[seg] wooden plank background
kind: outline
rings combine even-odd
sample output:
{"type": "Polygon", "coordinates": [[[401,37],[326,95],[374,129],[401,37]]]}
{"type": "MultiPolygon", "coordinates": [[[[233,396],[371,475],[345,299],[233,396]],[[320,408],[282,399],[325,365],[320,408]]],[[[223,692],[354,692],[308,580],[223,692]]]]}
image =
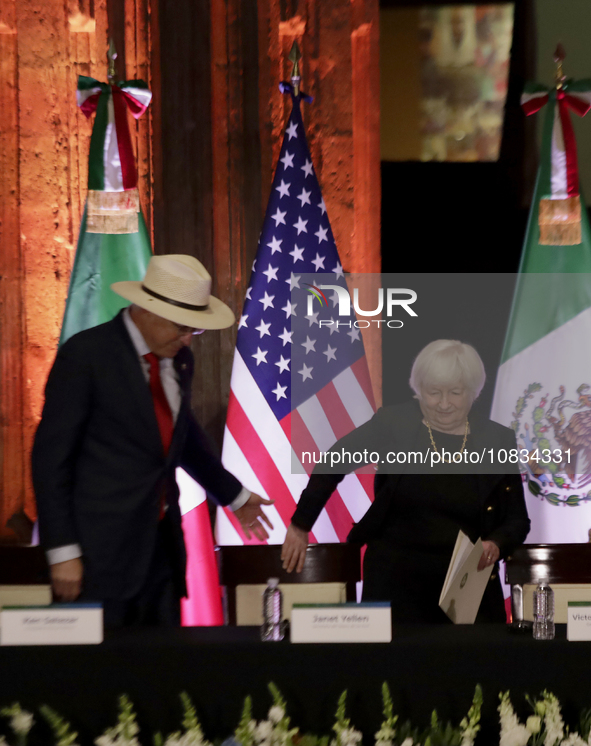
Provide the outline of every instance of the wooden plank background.
{"type": "MultiPolygon", "coordinates": [[[[110,28],[118,50],[117,70],[121,79],[144,78],[154,92],[153,104],[139,121],[129,119],[138,161],[140,197],[156,253],[189,253],[199,258],[214,276],[213,292],[240,314],[290,103],[278,90],[278,82],[289,77],[291,65],[285,60],[295,38],[302,47],[303,89],[316,98],[304,111],[310,147],[345,270],[380,272],[378,0],[211,0],[207,3],[179,0],[0,0],[0,263],[0,541],[15,541],[16,535],[5,523],[20,509],[35,517],[29,470],[29,452],[43,402],[43,387],[55,354],[86,191],[88,146],[92,125],[74,105],[77,74],[86,74],[106,81],[106,52],[110,28]]],[[[195,340],[194,410],[214,440],[221,446],[236,332],[236,328],[204,334],[195,340]]],[[[379,343],[369,340],[374,372],[379,373],[379,343]]]]}

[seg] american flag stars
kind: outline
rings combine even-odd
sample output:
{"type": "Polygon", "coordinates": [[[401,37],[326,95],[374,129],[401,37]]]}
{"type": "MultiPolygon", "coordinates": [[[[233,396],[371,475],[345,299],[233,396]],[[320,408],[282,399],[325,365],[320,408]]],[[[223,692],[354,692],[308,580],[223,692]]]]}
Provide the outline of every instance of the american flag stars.
{"type": "Polygon", "coordinates": [[[286,184],[283,180],[281,180],[281,184],[274,189],[280,193],[280,198],[282,197],[289,196],[289,191],[291,184],[289,183],[286,184]]]}
{"type": "Polygon", "coordinates": [[[301,216],[299,216],[298,219],[297,223],[294,223],[293,227],[297,229],[297,232],[298,236],[303,232],[308,233],[306,225],[307,227],[308,220],[303,220],[301,216]]]}
{"type": "MultiPolygon", "coordinates": [[[[319,272],[329,272],[329,266],[336,269],[327,282],[337,283],[342,276],[342,269],[326,213],[326,207],[315,175],[299,113],[294,110],[287,126],[259,244],[249,290],[238,326],[237,348],[275,415],[280,419],[293,409],[293,387],[295,383],[313,386],[338,372],[338,365],[351,365],[350,354],[340,353],[341,344],[355,348],[344,334],[335,334],[339,329],[319,328],[318,307],[307,317],[307,287],[302,281],[319,272]],[[294,344],[297,339],[297,354],[307,358],[305,364],[300,363],[294,368],[294,344]],[[307,331],[300,337],[292,324],[300,320],[307,331]],[[339,344],[326,340],[344,340],[339,344]]],[[[359,354],[364,351],[359,342],[359,354]]]]}
{"type": "Polygon", "coordinates": [[[284,169],[293,168],[293,164],[294,154],[290,154],[290,153],[286,151],[284,155],[280,160],[283,165],[284,169]]]}

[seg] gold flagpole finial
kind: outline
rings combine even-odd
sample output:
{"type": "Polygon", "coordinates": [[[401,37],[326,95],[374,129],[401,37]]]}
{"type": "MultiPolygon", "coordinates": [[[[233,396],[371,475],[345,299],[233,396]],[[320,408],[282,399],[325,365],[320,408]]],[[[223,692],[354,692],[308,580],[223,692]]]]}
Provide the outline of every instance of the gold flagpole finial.
{"type": "Polygon", "coordinates": [[[557,65],[555,79],[556,88],[561,89],[566,78],[563,72],[563,62],[566,56],[566,53],[562,44],[559,42],[556,47],[554,54],[554,61],[557,65]]]}
{"type": "Polygon", "coordinates": [[[299,62],[302,56],[297,41],[294,41],[290,52],[288,58],[293,64],[293,67],[291,77],[291,82],[293,87],[294,95],[299,95],[301,78],[299,62]]]}
{"type": "Polygon", "coordinates": [[[117,55],[114,42],[112,38],[110,38],[109,43],[109,48],[107,53],[108,61],[108,69],[107,76],[110,83],[114,82],[116,75],[115,66],[115,62],[117,55]]]}

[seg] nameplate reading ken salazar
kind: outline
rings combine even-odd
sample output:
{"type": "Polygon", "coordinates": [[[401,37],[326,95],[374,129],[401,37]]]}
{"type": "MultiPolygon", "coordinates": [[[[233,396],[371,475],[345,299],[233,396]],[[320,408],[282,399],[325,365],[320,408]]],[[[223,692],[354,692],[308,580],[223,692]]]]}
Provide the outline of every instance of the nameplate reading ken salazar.
{"type": "Polygon", "coordinates": [[[291,643],[363,643],[392,642],[391,603],[346,603],[344,604],[293,604],[291,616],[291,643]]]}
{"type": "Polygon", "coordinates": [[[103,642],[103,612],[101,604],[91,604],[73,603],[71,604],[55,604],[48,606],[24,607],[4,607],[0,613],[0,646],[28,645],[58,645],[97,644],[103,642]]]}

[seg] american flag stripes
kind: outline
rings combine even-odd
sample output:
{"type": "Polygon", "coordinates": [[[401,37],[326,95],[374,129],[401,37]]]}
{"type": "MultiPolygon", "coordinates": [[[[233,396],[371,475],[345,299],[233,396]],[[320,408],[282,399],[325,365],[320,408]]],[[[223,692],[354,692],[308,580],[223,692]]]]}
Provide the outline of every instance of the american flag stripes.
{"type": "MultiPolygon", "coordinates": [[[[274,525],[269,543],[282,543],[294,509],[313,465],[301,466],[301,450],[326,451],[337,439],[370,418],[374,410],[373,395],[360,332],[353,326],[319,325],[319,304],[337,306],[337,292],[315,293],[313,314],[306,315],[310,286],[326,283],[346,287],[343,271],[308,148],[300,108],[301,97],[292,95],[293,105],[284,138],[239,327],[231,383],[231,389],[223,451],[223,463],[252,491],[275,500],[275,505],[267,511],[274,525]],[[292,448],[292,437],[298,441],[297,449],[292,448]]],[[[351,527],[366,511],[373,496],[371,475],[363,474],[348,476],[316,522],[311,539],[321,542],[343,542],[351,527]]],[[[217,538],[219,544],[245,543],[231,512],[218,509],[217,538]]]]}

